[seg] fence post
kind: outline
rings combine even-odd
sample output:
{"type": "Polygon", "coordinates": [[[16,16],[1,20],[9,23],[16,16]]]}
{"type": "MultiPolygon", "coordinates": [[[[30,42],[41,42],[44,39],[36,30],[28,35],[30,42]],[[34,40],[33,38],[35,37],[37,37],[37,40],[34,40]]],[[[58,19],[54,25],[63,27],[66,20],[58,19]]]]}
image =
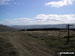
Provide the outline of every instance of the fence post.
{"type": "Polygon", "coordinates": [[[69,29],[70,31],[70,26],[74,26],[69,24],[67,26],[68,37],[67,35],[67,44],[69,44],[70,38],[70,33],[69,29]]]}

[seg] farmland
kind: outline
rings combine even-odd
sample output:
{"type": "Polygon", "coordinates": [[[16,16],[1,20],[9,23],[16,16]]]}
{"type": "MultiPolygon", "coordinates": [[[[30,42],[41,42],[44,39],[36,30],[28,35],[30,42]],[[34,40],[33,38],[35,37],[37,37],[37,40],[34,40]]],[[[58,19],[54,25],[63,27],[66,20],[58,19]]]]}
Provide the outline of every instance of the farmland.
{"type": "Polygon", "coordinates": [[[71,51],[75,51],[75,31],[70,31],[70,40],[69,44],[66,44],[67,38],[67,31],[65,30],[55,30],[57,31],[51,30],[53,31],[10,31],[12,32],[8,31],[4,32],[0,32],[0,56],[58,56],[58,53],[62,51],[68,51],[66,52],[71,51]]]}

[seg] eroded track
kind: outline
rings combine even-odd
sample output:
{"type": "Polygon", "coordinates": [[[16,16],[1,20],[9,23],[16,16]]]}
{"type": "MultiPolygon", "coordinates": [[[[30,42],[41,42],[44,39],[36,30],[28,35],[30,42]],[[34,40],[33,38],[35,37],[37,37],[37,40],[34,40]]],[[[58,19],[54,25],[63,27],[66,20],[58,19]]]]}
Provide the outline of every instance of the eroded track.
{"type": "MultiPolygon", "coordinates": [[[[27,34],[23,32],[24,33],[11,33],[13,34],[9,33],[9,37],[8,35],[10,41],[16,48],[19,52],[19,55],[22,56],[52,56],[51,51],[48,49],[44,47],[41,47],[38,43],[37,45],[37,41],[34,39],[30,40],[28,35],[25,36],[24,34],[27,34]],[[24,35],[24,36],[23,37],[23,35],[24,35]]],[[[30,38],[31,38],[31,37],[30,36],[30,38]]]]}

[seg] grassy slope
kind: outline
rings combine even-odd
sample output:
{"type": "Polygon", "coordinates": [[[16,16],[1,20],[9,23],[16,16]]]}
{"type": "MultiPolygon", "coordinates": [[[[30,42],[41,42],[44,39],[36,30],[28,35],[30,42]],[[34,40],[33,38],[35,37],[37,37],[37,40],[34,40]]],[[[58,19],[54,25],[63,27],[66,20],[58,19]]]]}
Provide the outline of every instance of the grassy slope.
{"type": "Polygon", "coordinates": [[[35,31],[31,33],[34,33],[30,35],[32,35],[32,36],[38,39],[43,40],[46,44],[47,47],[55,53],[61,52],[62,51],[66,51],[66,52],[70,51],[74,51],[75,53],[75,32],[74,31],[70,31],[70,37],[71,35],[70,42],[69,44],[66,44],[67,38],[66,40],[67,35],[67,31],[37,31],[39,32],[35,31]]]}
{"type": "Polygon", "coordinates": [[[17,51],[15,47],[11,44],[8,38],[7,39],[8,34],[4,32],[0,32],[0,56],[19,56],[17,51]]]}
{"type": "MultiPolygon", "coordinates": [[[[17,48],[18,51],[20,56],[57,56],[55,55],[59,56],[56,54],[61,51],[75,51],[75,32],[73,31],[71,31],[71,34],[70,34],[72,38],[71,37],[70,44],[66,45],[65,43],[66,43],[67,32],[65,31],[18,31],[16,32],[0,32],[0,36],[5,39],[7,39],[11,42],[10,43],[14,44],[11,46],[15,46],[13,47],[17,48]]],[[[10,47],[7,47],[8,51],[9,49],[8,48],[10,47]]],[[[3,48],[5,48],[4,46],[3,48]]]]}

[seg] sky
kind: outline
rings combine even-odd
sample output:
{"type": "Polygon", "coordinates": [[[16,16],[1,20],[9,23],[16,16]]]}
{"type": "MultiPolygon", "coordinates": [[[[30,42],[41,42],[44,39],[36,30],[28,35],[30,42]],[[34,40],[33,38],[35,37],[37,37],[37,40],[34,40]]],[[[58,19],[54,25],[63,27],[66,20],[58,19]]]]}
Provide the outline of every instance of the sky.
{"type": "Polygon", "coordinates": [[[75,0],[0,0],[0,24],[9,25],[35,25],[50,24],[75,24],[75,0]]]}

